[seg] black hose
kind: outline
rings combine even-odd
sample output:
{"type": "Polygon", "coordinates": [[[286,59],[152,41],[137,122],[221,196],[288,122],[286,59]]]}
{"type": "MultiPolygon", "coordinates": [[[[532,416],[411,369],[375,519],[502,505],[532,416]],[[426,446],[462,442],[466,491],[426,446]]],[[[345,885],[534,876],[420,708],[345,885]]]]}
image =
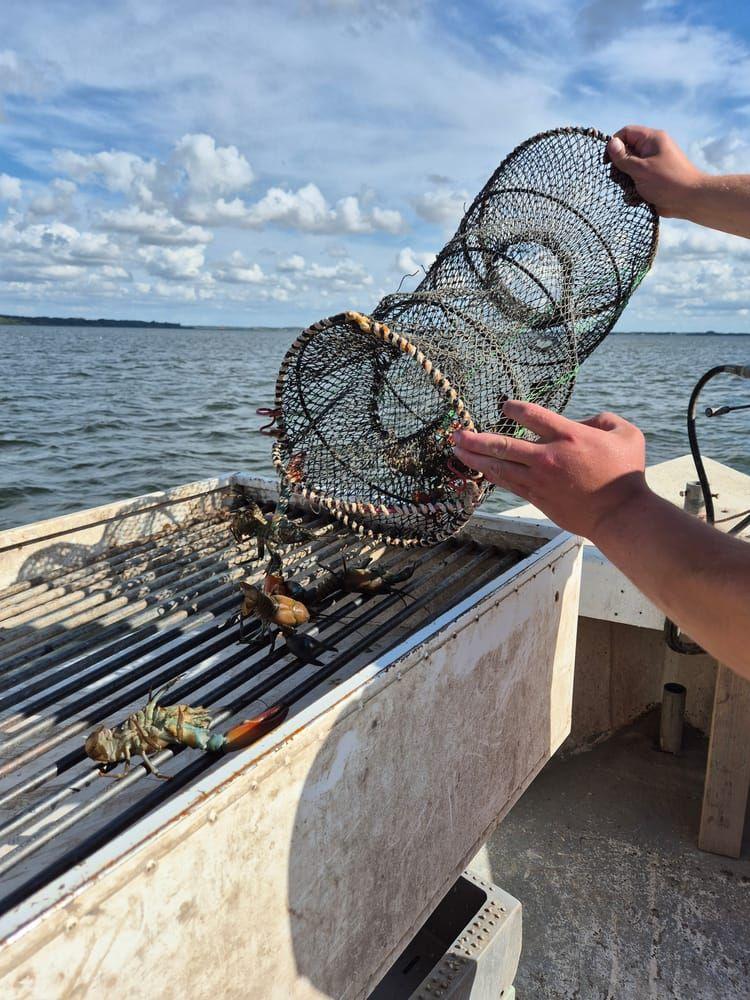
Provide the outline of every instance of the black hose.
{"type": "MultiPolygon", "coordinates": [[[[688,405],[687,420],[687,430],[691,453],[700,485],[706,512],[706,523],[714,526],[715,512],[711,490],[699,446],[696,427],[696,415],[698,398],[705,385],[718,374],[726,373],[746,377],[747,369],[732,365],[719,365],[708,370],[698,381],[692,391],[688,405]]],[[[704,649],[696,643],[682,638],[678,626],[668,618],[664,620],[664,636],[666,644],[673,650],[684,655],[695,655],[705,653],[704,649]]],[[[734,526],[730,533],[735,534],[750,522],[750,515],[734,526]]],[[[731,412],[727,409],[720,412],[731,412]]]]}
{"type": "Polygon", "coordinates": [[[731,535],[736,535],[740,533],[746,527],[750,524],[750,513],[744,517],[738,522],[729,529],[728,534],[731,535]]]}
{"type": "Polygon", "coordinates": [[[687,429],[690,448],[703,495],[706,512],[706,523],[714,525],[715,513],[710,486],[703,462],[697,438],[696,419],[697,401],[700,393],[708,382],[717,375],[726,372],[727,366],[722,365],[714,367],[705,373],[698,381],[692,391],[688,405],[687,424],[687,429]]]}

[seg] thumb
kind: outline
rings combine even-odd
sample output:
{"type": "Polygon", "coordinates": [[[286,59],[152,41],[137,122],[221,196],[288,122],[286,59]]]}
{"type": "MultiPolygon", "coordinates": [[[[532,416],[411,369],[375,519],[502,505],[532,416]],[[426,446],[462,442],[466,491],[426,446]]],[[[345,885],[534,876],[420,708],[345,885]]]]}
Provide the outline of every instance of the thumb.
{"type": "Polygon", "coordinates": [[[626,173],[632,174],[632,166],[636,158],[629,154],[624,142],[618,136],[614,136],[609,141],[606,151],[610,160],[617,168],[626,173]]]}

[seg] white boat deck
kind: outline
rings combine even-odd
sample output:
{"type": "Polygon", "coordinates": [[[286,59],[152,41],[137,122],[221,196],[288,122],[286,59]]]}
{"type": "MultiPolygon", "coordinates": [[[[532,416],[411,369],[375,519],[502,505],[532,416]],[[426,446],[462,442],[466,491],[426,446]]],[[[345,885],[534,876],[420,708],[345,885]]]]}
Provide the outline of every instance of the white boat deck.
{"type": "MultiPolygon", "coordinates": [[[[665,616],[587,539],[584,545],[584,557],[580,611],[581,616],[598,620],[661,630],[665,616]]],[[[715,495],[717,527],[727,529],[750,509],[750,476],[708,458],[704,462],[712,491],[715,495]]],[[[650,466],[646,471],[647,482],[654,492],[678,506],[683,507],[682,493],[686,483],[697,479],[692,457],[688,454],[675,459],[650,466]]],[[[549,526],[552,522],[537,508],[529,503],[503,511],[503,516],[515,517],[532,524],[549,526]]]]}

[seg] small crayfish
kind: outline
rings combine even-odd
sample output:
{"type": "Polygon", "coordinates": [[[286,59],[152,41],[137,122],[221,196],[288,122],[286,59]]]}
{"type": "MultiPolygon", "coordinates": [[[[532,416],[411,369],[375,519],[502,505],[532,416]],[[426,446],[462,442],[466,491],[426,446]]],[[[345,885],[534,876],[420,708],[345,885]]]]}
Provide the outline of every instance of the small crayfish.
{"type": "Polygon", "coordinates": [[[283,567],[279,556],[275,553],[269,562],[264,579],[263,588],[265,593],[274,596],[283,596],[291,598],[305,605],[310,613],[311,618],[315,618],[318,606],[340,586],[332,573],[314,580],[309,586],[304,586],[293,580],[286,579],[283,574],[283,567]]]}
{"type": "Polygon", "coordinates": [[[277,512],[268,517],[254,501],[242,501],[242,506],[236,506],[228,512],[230,531],[238,543],[248,538],[255,538],[258,546],[258,559],[264,558],[266,547],[273,556],[278,546],[301,543],[313,539],[312,533],[300,525],[290,520],[282,513],[277,512]]]}
{"type": "Polygon", "coordinates": [[[129,772],[132,755],[142,755],[147,770],[158,778],[169,780],[170,776],[161,774],[147,755],[165,749],[169,746],[183,746],[215,753],[238,750],[254,742],[281,722],[288,712],[288,706],[277,705],[234,727],[225,734],[210,732],[211,716],[206,707],[181,704],[161,707],[158,700],[180,677],[173,679],[154,694],[149,693],[149,700],[144,708],[132,714],[121,724],[111,729],[102,725],[93,730],[85,740],[84,748],[87,755],[101,765],[99,773],[104,776],[116,764],[125,762],[125,769],[115,777],[122,778],[129,772]]]}

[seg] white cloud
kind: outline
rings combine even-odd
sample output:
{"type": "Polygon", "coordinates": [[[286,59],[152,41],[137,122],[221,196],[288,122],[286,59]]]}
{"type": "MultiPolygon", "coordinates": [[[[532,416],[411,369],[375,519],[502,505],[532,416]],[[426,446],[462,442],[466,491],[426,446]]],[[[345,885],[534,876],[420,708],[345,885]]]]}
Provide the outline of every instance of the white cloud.
{"type": "Polygon", "coordinates": [[[141,244],[171,245],[208,243],[214,238],[209,231],[196,225],[186,225],[163,208],[158,208],[148,211],[134,205],[128,208],[101,212],[100,225],[108,231],[136,236],[141,244]]]}
{"type": "Polygon", "coordinates": [[[735,95],[750,95],[750,53],[746,46],[728,33],[712,27],[685,23],[662,23],[658,27],[658,40],[653,26],[638,26],[621,31],[597,52],[593,60],[615,83],[627,86],[673,86],[695,91],[701,88],[709,88],[735,95]]]}
{"type": "Polygon", "coordinates": [[[717,257],[737,261],[750,255],[750,240],[732,235],[710,230],[677,220],[670,220],[662,223],[659,241],[659,260],[669,259],[669,267],[674,267],[675,258],[681,261],[698,259],[705,261],[717,257]]]}
{"type": "Polygon", "coordinates": [[[318,282],[322,282],[333,289],[345,289],[363,287],[368,288],[373,285],[374,279],[360,263],[347,259],[336,264],[327,266],[313,263],[303,272],[306,277],[318,282]]]}
{"type": "Polygon", "coordinates": [[[213,137],[205,133],[184,135],[175,145],[174,161],[185,170],[189,190],[199,195],[221,195],[234,193],[250,185],[254,176],[250,164],[235,146],[217,147],[213,137]]]}
{"type": "Polygon", "coordinates": [[[404,225],[403,218],[398,211],[373,207],[370,211],[363,210],[358,197],[348,196],[339,200],[332,208],[316,184],[309,183],[294,191],[272,186],[260,200],[250,205],[243,205],[237,200],[233,203],[235,220],[241,225],[259,229],[271,225],[313,233],[368,233],[378,230],[393,233],[400,231],[404,225]]]}
{"type": "Polygon", "coordinates": [[[58,178],[51,183],[49,187],[31,200],[28,206],[29,214],[36,217],[55,216],[59,219],[66,219],[72,214],[72,200],[77,190],[77,186],[71,181],[58,178]]]}
{"type": "MultiPolygon", "coordinates": [[[[699,317],[705,323],[707,316],[725,313],[737,316],[741,310],[750,307],[750,271],[747,266],[750,255],[750,241],[726,234],[705,230],[677,220],[668,220],[662,224],[659,253],[652,271],[646,280],[636,299],[638,309],[646,314],[676,317],[699,317]]],[[[712,320],[705,325],[714,325],[712,320]]]]}
{"type": "Polygon", "coordinates": [[[0,173],[0,200],[7,201],[16,201],[20,199],[22,192],[21,181],[17,178],[4,173],[0,173]]]}
{"type": "Polygon", "coordinates": [[[229,260],[226,264],[215,269],[213,275],[216,280],[232,283],[245,284],[263,284],[266,280],[266,275],[257,263],[249,264],[241,252],[235,251],[230,256],[229,260]]]}
{"type": "Polygon", "coordinates": [[[738,172],[746,172],[750,163],[750,145],[744,134],[732,129],[729,133],[716,137],[709,137],[695,142],[691,149],[693,158],[698,166],[713,172],[729,173],[738,172]]]}
{"type": "Polygon", "coordinates": [[[6,256],[11,253],[27,255],[23,259],[30,260],[30,255],[38,259],[78,263],[83,262],[101,263],[117,259],[120,255],[119,248],[109,240],[105,234],[82,232],[71,226],[57,221],[51,223],[27,224],[18,216],[12,216],[0,225],[0,244],[6,256]]]}
{"type": "Polygon", "coordinates": [[[57,166],[81,183],[97,182],[109,191],[134,199],[135,205],[102,211],[102,225],[115,231],[132,233],[145,243],[174,243],[207,242],[212,238],[205,229],[186,228],[185,223],[206,227],[229,227],[261,229],[271,225],[303,232],[364,234],[378,231],[397,234],[405,227],[400,211],[375,205],[365,208],[357,196],[347,195],[331,206],[318,186],[310,181],[295,190],[273,185],[255,202],[236,195],[253,182],[253,172],[247,160],[235,146],[218,147],[212,135],[201,133],[184,135],[175,145],[171,158],[164,162],[148,160],[130,152],[111,150],[88,154],[57,150],[54,157],[57,166]]]}
{"type": "MultiPolygon", "coordinates": [[[[413,223],[401,263],[424,264],[498,163],[516,143],[536,131],[571,121],[612,130],[633,119],[667,128],[705,169],[747,172],[750,157],[742,126],[750,107],[748,32],[713,12],[655,0],[531,0],[525,5],[463,5],[462,10],[431,4],[409,13],[393,0],[368,6],[357,0],[315,0],[294,6],[259,4],[250,19],[241,4],[191,5],[190,17],[176,18],[149,0],[131,0],[128,6],[93,5],[85,18],[70,18],[60,5],[27,4],[22,17],[7,18],[3,43],[15,52],[0,54],[0,93],[38,92],[39,101],[8,101],[10,120],[3,125],[7,170],[23,178],[19,197],[0,208],[14,230],[10,244],[0,245],[1,266],[34,269],[38,280],[52,268],[70,268],[32,293],[52,304],[59,287],[95,296],[111,288],[115,316],[118,296],[131,295],[134,285],[149,286],[143,302],[162,300],[199,306],[202,299],[285,303],[284,308],[253,311],[259,322],[296,322],[324,299],[332,308],[353,300],[357,282],[371,294],[394,288],[400,276],[394,267],[403,241],[392,237],[413,223]],[[82,264],[86,233],[105,239],[98,259],[82,264]],[[146,248],[187,249],[193,260],[140,256],[146,248]],[[79,237],[48,230],[31,232],[31,222],[69,223],[79,237]],[[67,207],[54,179],[57,174],[79,184],[67,207]],[[48,53],[57,63],[54,73],[39,73],[48,53]],[[67,149],[55,163],[49,150],[67,149]],[[329,250],[331,233],[343,245],[329,250]],[[388,12],[369,20],[370,8],[388,12]]],[[[677,322],[680,309],[697,309],[698,287],[708,308],[722,308],[743,285],[744,246],[706,241],[705,235],[669,236],[665,227],[659,261],[633,303],[650,302],[656,326],[677,322]]],[[[5,296],[32,294],[30,282],[8,281],[5,296]]],[[[221,321],[246,320],[245,312],[225,310],[221,321]]],[[[209,323],[212,310],[190,313],[209,323]]]]}
{"type": "Polygon", "coordinates": [[[52,85],[57,69],[52,62],[36,58],[31,59],[21,55],[16,51],[9,49],[0,51],[0,95],[7,94],[29,94],[35,96],[40,95],[52,85]]]}
{"type": "Polygon", "coordinates": [[[400,232],[405,228],[405,224],[400,212],[392,209],[384,209],[374,206],[371,213],[372,228],[395,234],[400,232]]]}
{"type": "Polygon", "coordinates": [[[145,265],[147,271],[151,274],[174,279],[196,278],[200,277],[201,269],[204,263],[204,246],[187,246],[175,248],[155,246],[149,246],[138,249],[138,255],[145,265]]]}
{"type": "Polygon", "coordinates": [[[246,210],[244,221],[247,225],[260,227],[268,223],[278,223],[303,230],[315,231],[325,228],[330,220],[330,210],[322,193],[315,184],[309,183],[294,193],[277,187],[270,188],[261,200],[246,210]]]}
{"type": "Polygon", "coordinates": [[[447,227],[456,227],[471,200],[467,191],[461,190],[457,191],[441,188],[436,190],[427,192],[416,199],[415,207],[418,214],[425,221],[447,227]]]}
{"type": "Polygon", "coordinates": [[[124,279],[129,280],[131,277],[130,273],[123,267],[115,265],[103,265],[100,270],[101,275],[107,278],[116,279],[124,279]]]}
{"type": "Polygon", "coordinates": [[[153,198],[152,187],[157,178],[158,167],[156,162],[125,151],[113,150],[84,155],[72,151],[55,150],[55,159],[57,166],[70,176],[81,182],[98,181],[109,191],[135,195],[142,202],[149,203],[153,198]]]}
{"type": "Polygon", "coordinates": [[[290,257],[280,260],[276,266],[279,271],[300,271],[304,269],[305,265],[305,258],[299,254],[292,254],[290,257]]]}

